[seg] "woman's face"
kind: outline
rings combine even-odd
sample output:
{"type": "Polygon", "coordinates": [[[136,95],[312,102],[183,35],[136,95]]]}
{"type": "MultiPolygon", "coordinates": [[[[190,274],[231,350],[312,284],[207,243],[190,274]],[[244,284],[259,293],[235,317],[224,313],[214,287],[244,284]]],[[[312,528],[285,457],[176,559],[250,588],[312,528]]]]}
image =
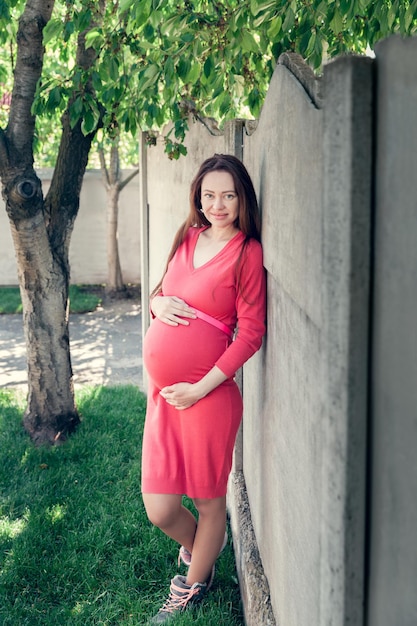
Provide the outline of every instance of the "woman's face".
{"type": "Polygon", "coordinates": [[[238,217],[239,211],[239,200],[236,191],[232,175],[228,172],[220,170],[210,172],[205,175],[202,181],[201,190],[201,202],[203,213],[212,226],[218,228],[229,228],[233,227],[238,217]]]}

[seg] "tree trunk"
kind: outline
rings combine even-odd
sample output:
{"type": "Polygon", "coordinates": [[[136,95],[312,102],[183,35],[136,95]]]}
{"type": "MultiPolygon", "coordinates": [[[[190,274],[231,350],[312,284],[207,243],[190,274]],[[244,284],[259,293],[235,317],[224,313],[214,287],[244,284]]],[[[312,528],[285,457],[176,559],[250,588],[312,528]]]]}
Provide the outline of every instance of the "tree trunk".
{"type": "Polygon", "coordinates": [[[23,307],[23,317],[27,354],[28,378],[28,403],[24,418],[24,426],[34,442],[38,444],[53,444],[64,440],[76,427],[80,421],[75,405],[69,345],[68,312],[68,285],[69,279],[66,260],[53,257],[42,210],[38,211],[33,218],[11,222],[11,230],[16,253],[20,288],[23,307]]]}
{"type": "Polygon", "coordinates": [[[117,132],[111,147],[110,156],[110,165],[108,169],[103,148],[100,146],[98,151],[100,160],[103,182],[106,189],[107,199],[107,255],[108,275],[106,288],[109,293],[119,293],[125,291],[120,261],[118,241],[118,228],[119,196],[124,187],[139,173],[137,169],[123,181],[121,181],[119,150],[119,141],[120,137],[117,132]]]}
{"type": "MultiPolygon", "coordinates": [[[[68,252],[74,221],[78,211],[80,190],[94,134],[84,136],[81,130],[81,121],[71,128],[68,111],[62,118],[62,138],[49,192],[44,200],[40,181],[34,170],[32,149],[35,121],[31,111],[37,83],[41,75],[44,51],[42,37],[43,29],[51,16],[54,5],[53,0],[31,0],[26,6],[19,21],[17,61],[14,76],[14,84],[8,126],[4,132],[0,127],[0,172],[2,192],[10,222],[18,268],[18,275],[23,307],[23,317],[27,351],[28,375],[28,401],[23,424],[35,444],[55,444],[63,441],[76,427],[80,420],[75,404],[69,342],[68,312],[69,267],[68,252]]],[[[94,51],[85,49],[85,32],[78,39],[77,64],[86,70],[94,61],[94,51]]]]}
{"type": "Polygon", "coordinates": [[[108,187],[107,192],[107,252],[108,270],[107,289],[112,292],[123,291],[124,289],[123,279],[120,262],[118,240],[119,185],[115,184],[108,187]]]}

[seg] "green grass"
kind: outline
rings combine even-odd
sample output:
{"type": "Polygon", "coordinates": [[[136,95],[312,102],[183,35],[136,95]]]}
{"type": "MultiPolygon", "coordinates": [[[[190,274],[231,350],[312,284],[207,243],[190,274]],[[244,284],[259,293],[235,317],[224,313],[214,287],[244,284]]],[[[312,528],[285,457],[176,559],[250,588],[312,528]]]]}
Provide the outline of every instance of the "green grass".
{"type": "MultiPolygon", "coordinates": [[[[170,579],[177,571],[177,546],[147,521],[140,494],[140,450],[146,399],[134,386],[85,388],[76,396],[83,423],[66,444],[55,448],[34,448],[21,427],[23,400],[15,392],[0,390],[0,625],[5,626],[137,626],[145,624],[166,598],[170,579]]],[[[233,553],[230,543],[220,557],[213,589],[198,609],[181,615],[174,625],[237,626],[243,624],[233,553]]]]}
{"type": "Polygon", "coordinates": [[[22,313],[22,306],[19,288],[15,287],[0,287],[0,314],[17,313],[22,313]]]}
{"type": "MultiPolygon", "coordinates": [[[[101,302],[101,297],[97,294],[97,290],[93,287],[76,285],[71,285],[69,289],[70,303],[70,313],[84,313],[95,310],[101,302]]],[[[0,287],[0,314],[11,314],[22,313],[22,306],[19,287],[0,287]]]]}

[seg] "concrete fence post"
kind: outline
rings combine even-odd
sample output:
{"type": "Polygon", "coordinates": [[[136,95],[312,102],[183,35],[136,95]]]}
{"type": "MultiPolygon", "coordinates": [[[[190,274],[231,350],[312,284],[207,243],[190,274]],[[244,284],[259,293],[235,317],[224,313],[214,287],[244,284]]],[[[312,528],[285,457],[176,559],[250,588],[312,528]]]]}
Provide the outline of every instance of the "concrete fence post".
{"type": "Polygon", "coordinates": [[[364,625],[365,532],[366,510],[366,462],[368,395],[369,312],[370,282],[372,175],[372,135],[373,63],[370,58],[353,57],[339,58],[325,67],[324,76],[323,215],[322,219],[323,237],[322,319],[323,341],[322,490],[320,612],[322,626],[364,625]]]}

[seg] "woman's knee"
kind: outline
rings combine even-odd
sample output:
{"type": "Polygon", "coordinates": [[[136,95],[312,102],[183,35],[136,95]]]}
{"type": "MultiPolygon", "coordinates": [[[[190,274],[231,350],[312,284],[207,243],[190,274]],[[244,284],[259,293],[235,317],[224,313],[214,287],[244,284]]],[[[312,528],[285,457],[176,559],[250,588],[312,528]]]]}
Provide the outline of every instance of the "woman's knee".
{"type": "Polygon", "coordinates": [[[203,515],[225,515],[226,509],[226,498],[221,496],[220,498],[208,499],[201,499],[197,498],[193,500],[196,508],[200,516],[203,515]]]}
{"type": "Polygon", "coordinates": [[[168,494],[143,494],[143,500],[148,518],[151,523],[161,529],[167,528],[175,522],[179,514],[181,505],[181,499],[179,496],[168,494]]]}

